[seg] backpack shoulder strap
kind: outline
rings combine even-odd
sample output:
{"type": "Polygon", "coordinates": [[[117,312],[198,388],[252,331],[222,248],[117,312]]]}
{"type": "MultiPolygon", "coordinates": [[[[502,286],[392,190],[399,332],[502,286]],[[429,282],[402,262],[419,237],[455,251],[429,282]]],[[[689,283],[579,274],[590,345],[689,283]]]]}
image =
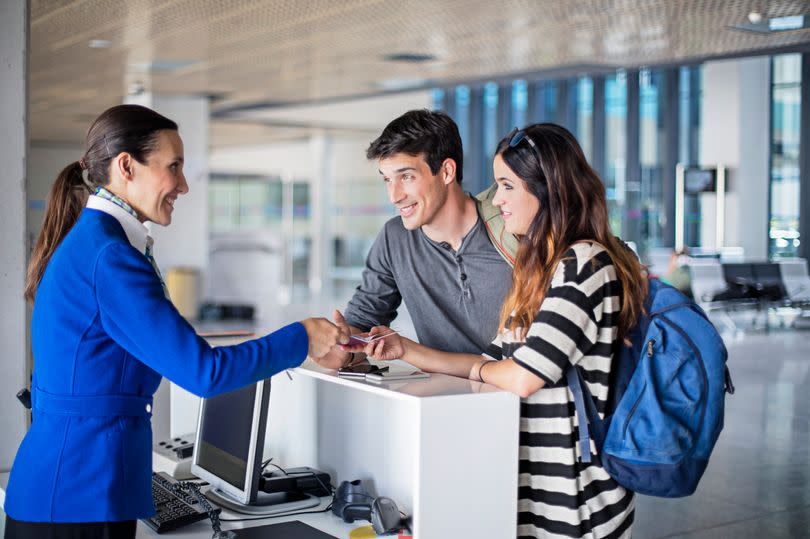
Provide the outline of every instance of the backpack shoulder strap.
{"type": "Polygon", "coordinates": [[[478,212],[485,225],[490,240],[504,260],[512,267],[514,267],[519,241],[517,237],[507,232],[505,228],[505,224],[499,209],[492,204],[498,186],[494,185],[479,194],[475,197],[478,212]]]}
{"type": "Polygon", "coordinates": [[[591,438],[594,439],[597,449],[600,453],[605,439],[605,428],[604,423],[600,417],[590,392],[583,379],[579,368],[575,365],[570,365],[566,371],[567,385],[573,394],[579,434],[580,454],[580,462],[591,463],[590,442],[591,438]]]}

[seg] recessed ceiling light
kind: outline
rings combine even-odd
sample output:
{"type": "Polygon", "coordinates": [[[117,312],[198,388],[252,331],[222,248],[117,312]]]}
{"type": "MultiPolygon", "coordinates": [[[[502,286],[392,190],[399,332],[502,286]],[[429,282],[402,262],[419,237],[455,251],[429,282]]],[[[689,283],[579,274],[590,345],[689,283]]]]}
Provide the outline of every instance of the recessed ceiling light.
{"type": "Polygon", "coordinates": [[[810,29],[810,14],[767,18],[763,17],[759,12],[752,12],[747,15],[748,22],[743,23],[729,27],[733,29],[764,34],[772,34],[782,32],[802,30],[810,29]]]}
{"type": "Polygon", "coordinates": [[[150,61],[130,64],[130,65],[135,71],[143,73],[163,73],[177,71],[200,63],[200,60],[178,59],[154,59],[150,61]]]}
{"type": "Polygon", "coordinates": [[[772,18],[768,21],[770,31],[781,31],[801,29],[806,27],[805,17],[801,15],[797,16],[792,16],[772,18]]]}
{"type": "Polygon", "coordinates": [[[386,55],[382,58],[386,61],[392,62],[415,63],[422,63],[436,60],[435,56],[430,54],[426,54],[407,52],[401,52],[399,53],[394,53],[386,55]]]}
{"type": "Polygon", "coordinates": [[[88,41],[88,48],[99,49],[104,49],[109,48],[112,44],[111,40],[101,39],[93,39],[88,41]]]}

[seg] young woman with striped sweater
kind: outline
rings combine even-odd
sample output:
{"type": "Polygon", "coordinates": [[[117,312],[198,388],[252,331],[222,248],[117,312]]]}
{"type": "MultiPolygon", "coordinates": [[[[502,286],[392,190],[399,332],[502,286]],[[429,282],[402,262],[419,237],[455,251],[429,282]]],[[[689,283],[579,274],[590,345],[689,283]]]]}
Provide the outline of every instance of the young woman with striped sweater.
{"type": "MultiPolygon", "coordinates": [[[[581,463],[574,403],[565,378],[567,369],[579,368],[600,412],[604,411],[610,389],[611,370],[614,351],[640,314],[647,285],[638,258],[611,233],[604,185],[590,166],[574,136],[555,124],[536,124],[512,132],[499,143],[493,165],[498,190],[493,203],[501,209],[506,231],[520,237],[511,291],[501,309],[501,332],[483,355],[444,353],[395,335],[367,345],[366,354],[381,360],[401,358],[421,369],[472,378],[515,392],[521,396],[518,526],[517,537],[586,538],[630,538],[634,512],[634,496],[607,475],[592,444],[592,463],[581,463]]],[[[387,330],[379,326],[372,333],[387,330]]]]}

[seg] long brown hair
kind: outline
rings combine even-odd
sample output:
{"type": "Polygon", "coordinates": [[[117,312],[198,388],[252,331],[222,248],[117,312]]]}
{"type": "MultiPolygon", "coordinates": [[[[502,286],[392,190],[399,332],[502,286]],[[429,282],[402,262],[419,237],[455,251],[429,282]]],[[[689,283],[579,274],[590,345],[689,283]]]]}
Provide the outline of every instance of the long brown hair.
{"type": "Polygon", "coordinates": [[[534,143],[535,148],[526,140],[510,146],[512,135],[508,136],[499,143],[496,152],[516,175],[525,181],[529,192],[539,200],[539,209],[521,240],[515,263],[512,287],[503,305],[500,324],[502,328],[528,330],[545,296],[556,268],[566,251],[576,242],[588,240],[602,244],[612,261],[622,288],[622,301],[618,324],[620,338],[624,338],[632,328],[642,310],[647,290],[647,281],[638,258],[611,232],[604,185],[594,170],[590,167],[578,142],[568,130],[556,124],[543,123],[528,126],[523,131],[534,143]]]}
{"type": "Polygon", "coordinates": [[[98,187],[109,184],[109,169],[113,158],[123,152],[129,153],[139,163],[145,164],[149,155],[155,148],[158,132],[162,130],[178,130],[177,124],[152,110],[138,105],[119,105],[106,110],[92,124],[86,136],[84,156],[63,169],[57,177],[48,196],[43,227],[32,253],[29,263],[24,294],[26,300],[33,301],[40,281],[53,253],[76,222],[86,203],[88,195],[98,187]]]}

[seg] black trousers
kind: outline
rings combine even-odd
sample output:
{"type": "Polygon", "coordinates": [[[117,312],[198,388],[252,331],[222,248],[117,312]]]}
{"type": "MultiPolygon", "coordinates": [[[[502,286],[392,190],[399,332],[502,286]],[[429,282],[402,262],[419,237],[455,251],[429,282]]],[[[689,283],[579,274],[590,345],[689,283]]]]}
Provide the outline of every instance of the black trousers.
{"type": "Polygon", "coordinates": [[[135,539],[137,521],[74,523],[50,523],[17,521],[6,515],[5,530],[5,539],[135,539]]]}

